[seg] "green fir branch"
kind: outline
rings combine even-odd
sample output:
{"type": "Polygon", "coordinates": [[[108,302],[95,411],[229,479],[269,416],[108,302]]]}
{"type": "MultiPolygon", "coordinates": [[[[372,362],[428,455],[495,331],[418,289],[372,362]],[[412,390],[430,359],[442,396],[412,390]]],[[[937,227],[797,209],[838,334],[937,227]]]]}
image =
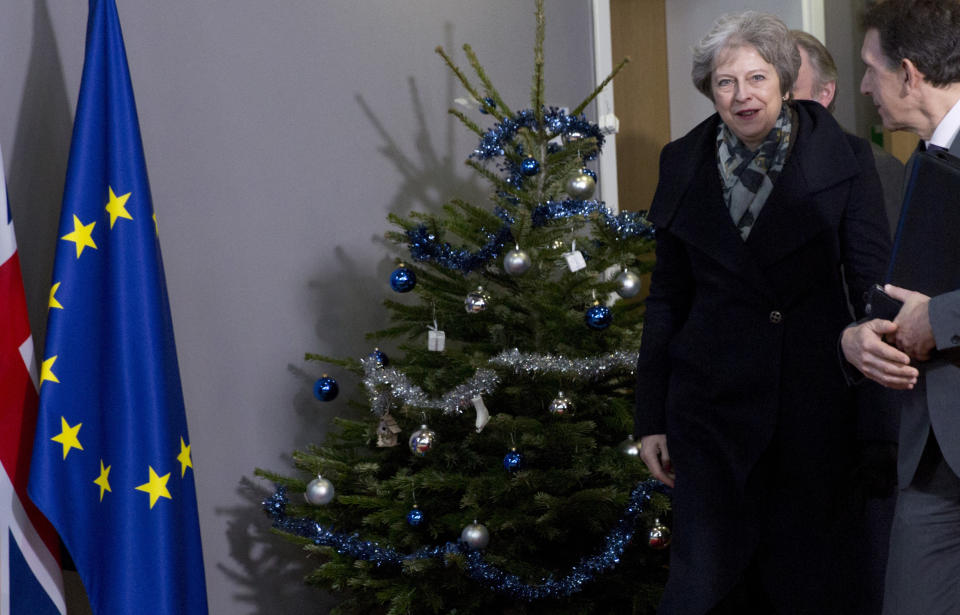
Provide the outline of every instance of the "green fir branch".
{"type": "Polygon", "coordinates": [[[314,353],[305,353],[304,358],[306,361],[324,363],[344,368],[355,373],[362,373],[363,369],[359,361],[351,358],[340,358],[314,353]]]}
{"type": "Polygon", "coordinates": [[[469,44],[464,44],[463,49],[470,63],[484,87],[487,95],[494,100],[496,106],[492,108],[482,99],[478,99],[481,105],[492,115],[501,121],[505,118],[513,115],[513,114],[487,75],[483,67],[472,48],[469,44]]]}
{"type": "Polygon", "coordinates": [[[443,60],[473,98],[479,102],[482,102],[482,97],[457,65],[453,61],[443,48],[441,46],[437,46],[434,51],[441,56],[443,60]]]}
{"type": "Polygon", "coordinates": [[[499,175],[491,171],[484,165],[472,159],[466,159],[464,163],[493,184],[499,190],[508,191],[512,191],[513,187],[509,184],[499,175]]]}
{"type": "Polygon", "coordinates": [[[451,108],[448,109],[448,113],[456,117],[470,130],[481,137],[485,134],[485,131],[477,124],[467,117],[464,113],[457,109],[451,108]]]}
{"type": "Polygon", "coordinates": [[[534,70],[532,90],[532,108],[538,124],[543,132],[543,109],[545,104],[544,79],[544,51],[545,29],[545,17],[543,0],[536,0],[535,14],[536,22],[534,52],[534,70]]]}
{"type": "Polygon", "coordinates": [[[597,87],[593,91],[590,95],[574,108],[570,113],[571,116],[575,116],[581,114],[584,110],[599,94],[606,86],[630,61],[630,57],[625,57],[597,87]]]}

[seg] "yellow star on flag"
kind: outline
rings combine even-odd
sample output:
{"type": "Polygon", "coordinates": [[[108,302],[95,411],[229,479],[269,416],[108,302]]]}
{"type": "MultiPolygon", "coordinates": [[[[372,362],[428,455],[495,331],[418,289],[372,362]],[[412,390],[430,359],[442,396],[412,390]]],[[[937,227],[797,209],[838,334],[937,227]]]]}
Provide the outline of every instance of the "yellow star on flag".
{"type": "Polygon", "coordinates": [[[172,499],[170,494],[166,486],[170,476],[170,472],[161,477],[157,475],[152,466],[149,466],[149,482],[136,487],[135,489],[148,493],[150,496],[150,509],[152,509],[159,498],[164,497],[168,499],[172,499]]]}
{"type": "Polygon", "coordinates": [[[102,502],[105,491],[109,491],[112,492],[109,482],[109,473],[112,466],[105,466],[101,458],[100,463],[100,474],[93,482],[100,487],[100,500],[102,502]]]}
{"type": "Polygon", "coordinates": [[[59,309],[63,309],[63,305],[58,301],[55,295],[61,283],[57,282],[52,285],[49,296],[48,309],[52,309],[55,308],[59,309]]]}
{"type": "Polygon", "coordinates": [[[113,188],[108,186],[109,196],[109,200],[105,208],[110,215],[110,228],[112,229],[117,219],[122,218],[133,220],[133,218],[126,209],[126,203],[132,193],[128,193],[118,196],[114,193],[113,188]]]}
{"type": "Polygon", "coordinates": [[[74,214],[73,216],[74,230],[61,238],[61,239],[75,242],[78,260],[82,252],[85,247],[91,247],[96,250],[98,248],[92,238],[92,232],[96,222],[92,222],[88,225],[84,225],[78,217],[74,214]]]}
{"type": "Polygon", "coordinates": [[[158,225],[157,220],[156,214],[154,213],[153,212],[152,218],[155,228],[155,235],[159,235],[158,225]]]}
{"type": "Polygon", "coordinates": [[[181,450],[176,459],[181,465],[181,478],[183,478],[187,467],[193,468],[191,456],[191,447],[185,444],[183,439],[181,436],[180,441],[181,450]]]}
{"type": "Polygon", "coordinates": [[[59,383],[58,379],[51,369],[57,359],[58,355],[54,355],[54,356],[44,360],[41,367],[40,382],[42,387],[43,382],[48,381],[59,383]]]}
{"type": "Polygon", "coordinates": [[[70,426],[64,417],[61,417],[61,432],[50,439],[63,445],[63,459],[67,459],[66,458],[71,449],[75,448],[79,450],[84,450],[79,441],[77,436],[82,424],[81,422],[74,426],[70,426]]]}

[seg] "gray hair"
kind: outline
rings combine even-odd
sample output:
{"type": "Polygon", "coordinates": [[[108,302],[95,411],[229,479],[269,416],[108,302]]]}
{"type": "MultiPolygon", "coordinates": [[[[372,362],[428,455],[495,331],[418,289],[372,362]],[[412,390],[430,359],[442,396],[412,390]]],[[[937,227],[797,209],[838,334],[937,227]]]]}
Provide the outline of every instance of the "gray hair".
{"type": "Polygon", "coordinates": [[[801,62],[801,57],[788,28],[784,22],[774,15],[752,11],[723,15],[715,21],[711,29],[693,49],[693,66],[691,74],[695,87],[713,102],[712,77],[717,58],[724,51],[744,46],[753,46],[762,58],[774,67],[779,77],[781,94],[787,94],[795,82],[801,62]]]}
{"type": "Polygon", "coordinates": [[[792,29],[791,34],[794,38],[797,45],[805,50],[810,61],[810,65],[815,76],[816,87],[821,90],[832,81],[835,85],[834,96],[826,108],[833,113],[839,87],[839,73],[834,60],[828,49],[814,36],[806,32],[792,29]]]}

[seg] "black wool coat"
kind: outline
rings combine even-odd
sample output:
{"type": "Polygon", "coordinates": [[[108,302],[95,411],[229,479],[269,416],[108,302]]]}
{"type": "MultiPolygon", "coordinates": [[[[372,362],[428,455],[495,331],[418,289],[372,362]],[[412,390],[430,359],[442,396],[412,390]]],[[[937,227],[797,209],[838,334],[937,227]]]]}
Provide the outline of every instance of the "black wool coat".
{"type": "Polygon", "coordinates": [[[660,613],[705,613],[748,573],[776,600],[778,612],[838,612],[836,580],[845,578],[836,549],[841,544],[843,497],[854,447],[857,418],[852,396],[838,363],[838,338],[853,318],[849,306],[862,313],[863,291],[883,277],[890,246],[881,187],[867,141],[845,134],[829,113],[816,103],[791,103],[796,113],[792,151],[746,242],[742,240],[724,204],[716,158],[717,114],[662,150],[659,182],[649,214],[657,233],[656,263],[651,282],[637,372],[635,437],[665,432],[675,474],[670,576],[660,613]]]}

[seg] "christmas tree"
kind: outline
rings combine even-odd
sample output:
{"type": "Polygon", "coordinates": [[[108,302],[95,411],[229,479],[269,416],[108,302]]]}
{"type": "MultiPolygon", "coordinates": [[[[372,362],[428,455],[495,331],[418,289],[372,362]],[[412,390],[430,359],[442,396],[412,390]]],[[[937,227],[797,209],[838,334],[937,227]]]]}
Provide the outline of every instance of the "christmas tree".
{"type": "Polygon", "coordinates": [[[390,358],[378,348],[359,361],[309,354],[306,358],[329,366],[313,390],[320,401],[329,401],[339,393],[335,370],[353,370],[363,382],[363,399],[350,402],[363,410],[360,419],[337,418],[324,444],[293,453],[298,477],[257,470],[278,485],[277,493],[264,503],[277,531],[317,557],[317,567],[306,580],[343,597],[334,614],[460,613],[653,613],[666,575],[667,499],[646,472],[631,439],[634,370],[642,325],[641,281],[652,267],[652,230],[641,213],[614,214],[592,197],[597,179],[589,164],[599,155],[605,136],[582,113],[626,61],[570,112],[544,104],[544,17],[542,0],[537,0],[534,73],[530,108],[512,112],[467,44],[463,49],[477,79],[475,84],[442,48],[436,50],[475,103],[473,117],[493,122],[484,129],[464,111],[450,110],[480,141],[466,163],[491,184],[491,206],[482,207],[454,198],[438,212],[389,217],[397,229],[386,234],[402,254],[385,290],[391,327],[368,335],[373,341],[396,340],[390,358]]]}

